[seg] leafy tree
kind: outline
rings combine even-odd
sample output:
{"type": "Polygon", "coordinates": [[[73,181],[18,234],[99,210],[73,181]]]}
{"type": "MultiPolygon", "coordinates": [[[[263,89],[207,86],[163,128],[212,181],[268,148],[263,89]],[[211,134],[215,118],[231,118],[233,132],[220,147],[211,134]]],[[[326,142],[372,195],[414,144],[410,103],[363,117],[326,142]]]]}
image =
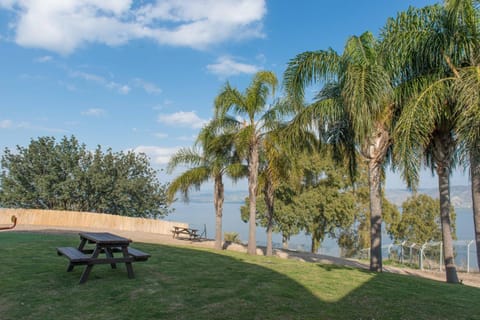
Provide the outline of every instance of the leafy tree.
{"type": "MultiPolygon", "coordinates": [[[[363,163],[359,163],[357,170],[357,174],[352,192],[355,199],[355,221],[351,228],[343,230],[338,240],[340,248],[342,249],[342,255],[348,257],[355,256],[360,250],[368,248],[371,244],[370,237],[370,223],[369,214],[370,210],[369,201],[369,191],[367,167],[363,163]]],[[[396,206],[389,201],[385,196],[384,192],[382,192],[382,219],[387,232],[398,222],[400,214],[396,206]]]]}
{"type": "Polygon", "coordinates": [[[6,148],[1,162],[3,169],[1,177],[0,204],[5,207],[84,211],[108,213],[129,216],[147,217],[154,218],[164,216],[169,212],[165,191],[167,186],[159,183],[156,177],[156,171],[151,168],[147,158],[144,154],[126,153],[114,153],[109,149],[104,153],[99,145],[93,153],[86,150],[85,144],[80,145],[74,136],[70,138],[64,137],[58,144],[53,137],[41,137],[36,140],[32,140],[27,148],[17,146],[15,153],[6,148]]]}
{"type": "MultiPolygon", "coordinates": [[[[247,252],[252,255],[256,255],[256,238],[255,234],[256,226],[256,201],[258,185],[259,159],[259,150],[264,133],[269,131],[272,127],[276,127],[276,118],[267,101],[271,92],[273,96],[278,81],[274,73],[266,71],[260,71],[255,74],[251,83],[243,93],[232,87],[227,83],[215,100],[215,118],[221,122],[228,117],[228,112],[232,111],[237,116],[245,118],[240,121],[236,121],[242,126],[235,137],[237,149],[240,150],[247,160],[248,168],[249,210],[250,210],[249,221],[249,235],[247,252]]],[[[232,116],[229,120],[235,120],[232,116]]]]}
{"type": "MultiPolygon", "coordinates": [[[[259,197],[256,204],[257,213],[256,211],[257,223],[263,227],[267,227],[269,223],[273,224],[271,231],[282,234],[282,243],[284,248],[288,248],[288,242],[291,236],[299,233],[302,228],[301,222],[297,214],[293,199],[296,193],[288,184],[284,182],[275,189],[274,195],[275,201],[274,200],[273,218],[269,216],[264,197],[259,197]]],[[[245,204],[240,208],[241,212],[241,217],[244,222],[248,222],[249,216],[249,200],[247,196],[245,200],[245,204]]]]}
{"type": "MultiPolygon", "coordinates": [[[[440,241],[442,238],[442,233],[439,215],[439,202],[429,196],[422,194],[420,194],[409,198],[402,204],[402,213],[400,221],[392,227],[389,231],[393,238],[399,241],[407,241],[411,243],[423,244],[429,241],[440,241]]],[[[455,236],[455,213],[453,207],[451,208],[452,224],[452,232],[454,238],[455,236]]]]}
{"type": "MultiPolygon", "coordinates": [[[[297,168],[293,172],[302,172],[291,176],[288,182],[284,182],[281,187],[276,189],[275,196],[277,198],[275,202],[274,219],[276,230],[283,230],[285,238],[297,233],[301,229],[312,235],[312,252],[318,251],[319,244],[323,241],[326,235],[337,237],[339,230],[348,228],[353,221],[355,204],[352,193],[347,191],[348,185],[343,181],[348,181],[347,174],[335,165],[330,157],[322,158],[318,153],[310,154],[304,153],[297,156],[297,168]]],[[[269,215],[264,201],[259,201],[257,208],[259,224],[267,225],[269,215]]],[[[244,220],[248,209],[248,203],[242,209],[242,216],[244,220]]]]}
{"type": "Polygon", "coordinates": [[[199,189],[201,184],[212,179],[214,183],[214,201],[216,221],[215,249],[222,249],[222,223],[224,196],[224,191],[223,176],[227,175],[235,179],[242,176],[246,175],[244,166],[240,163],[240,159],[235,152],[233,144],[233,131],[219,135],[215,132],[216,124],[212,122],[201,130],[197,139],[195,148],[183,148],[176,152],[170,159],[167,170],[171,172],[180,165],[188,165],[191,167],[172,181],[167,191],[169,199],[172,201],[177,192],[181,191],[185,201],[188,201],[188,193],[191,188],[199,189]]]}
{"type": "Polygon", "coordinates": [[[379,44],[371,33],[367,32],[358,37],[354,36],[348,39],[342,55],[331,49],[301,53],[290,61],[284,75],[284,83],[288,97],[299,110],[292,124],[298,128],[312,128],[325,136],[324,140],[331,143],[351,160],[351,172],[355,169],[356,155],[361,154],[361,160],[368,164],[369,193],[370,199],[371,251],[370,271],[382,271],[381,242],[382,209],[381,202],[383,172],[391,142],[391,131],[394,115],[393,93],[390,76],[384,66],[384,61],[379,49],[379,44]],[[313,102],[305,108],[297,107],[303,105],[304,91],[307,86],[315,83],[325,83],[313,102]]]}

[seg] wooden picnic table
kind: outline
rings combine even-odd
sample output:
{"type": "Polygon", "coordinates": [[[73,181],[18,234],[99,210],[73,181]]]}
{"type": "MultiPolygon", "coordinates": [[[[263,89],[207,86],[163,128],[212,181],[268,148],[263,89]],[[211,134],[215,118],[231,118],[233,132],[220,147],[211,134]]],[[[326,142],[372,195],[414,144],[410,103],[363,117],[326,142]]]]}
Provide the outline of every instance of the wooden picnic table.
{"type": "Polygon", "coordinates": [[[83,232],[79,233],[80,241],[78,248],[68,247],[58,247],[57,250],[58,255],[65,255],[69,260],[69,264],[66,272],[70,272],[78,265],[86,265],[84,270],[80,279],[80,284],[86,282],[94,265],[99,264],[110,264],[112,269],[116,269],[117,263],[125,263],[127,272],[129,278],[134,278],[134,275],[132,263],[138,261],[146,261],[150,256],[149,254],[133,248],[129,247],[131,240],[114,234],[102,232],[98,233],[83,232]],[[93,249],[87,248],[87,244],[95,244],[93,249]],[[105,257],[100,255],[105,253],[105,257]],[[117,253],[117,256],[113,255],[117,253]]]}
{"type": "Polygon", "coordinates": [[[199,238],[200,236],[198,233],[198,229],[194,229],[186,227],[184,227],[174,226],[172,231],[173,235],[173,238],[177,237],[178,239],[179,235],[183,234],[187,235],[190,240],[195,240],[199,238]]]}

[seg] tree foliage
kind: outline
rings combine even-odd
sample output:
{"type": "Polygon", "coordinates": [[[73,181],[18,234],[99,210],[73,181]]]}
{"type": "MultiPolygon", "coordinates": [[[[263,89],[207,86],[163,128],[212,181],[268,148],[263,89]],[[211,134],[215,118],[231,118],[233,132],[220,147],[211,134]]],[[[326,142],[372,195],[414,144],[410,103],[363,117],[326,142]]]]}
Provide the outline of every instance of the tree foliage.
{"type": "Polygon", "coordinates": [[[171,158],[168,165],[167,171],[171,172],[180,165],[187,165],[189,168],[172,181],[167,191],[169,200],[172,200],[177,192],[181,192],[185,201],[188,201],[188,194],[192,188],[199,190],[202,183],[209,181],[213,181],[214,185],[213,197],[216,217],[215,248],[220,250],[222,246],[222,223],[224,196],[224,188],[223,177],[226,175],[235,180],[247,175],[246,167],[242,164],[234,146],[234,139],[235,133],[239,130],[235,126],[223,127],[224,131],[220,135],[217,131],[217,120],[212,120],[209,124],[202,129],[197,137],[196,148],[183,148],[177,151],[171,158]]]}
{"type": "MultiPolygon", "coordinates": [[[[355,220],[353,224],[350,228],[343,230],[339,237],[338,242],[342,252],[342,256],[351,257],[356,255],[360,250],[369,248],[371,243],[370,234],[371,229],[369,215],[370,210],[369,189],[367,174],[367,169],[365,164],[359,163],[355,185],[353,192],[355,199],[355,220]]],[[[385,197],[384,190],[382,190],[381,197],[382,219],[387,232],[399,221],[400,214],[396,206],[385,197]]]]}
{"type": "Polygon", "coordinates": [[[3,169],[0,178],[1,185],[0,194],[0,206],[5,207],[41,209],[66,210],[106,213],[128,216],[155,218],[167,215],[170,211],[167,203],[166,192],[166,185],[159,182],[156,176],[157,172],[151,168],[146,155],[132,152],[114,152],[110,149],[103,151],[99,145],[93,152],[87,151],[85,144],[79,144],[75,136],[64,137],[58,144],[54,137],[41,137],[36,140],[32,139],[28,147],[17,146],[14,153],[6,147],[1,163],[3,169]]]}
{"type": "MultiPolygon", "coordinates": [[[[316,252],[321,242],[328,236],[336,239],[342,230],[350,227],[354,220],[355,201],[348,183],[349,182],[347,170],[343,170],[334,164],[329,153],[325,158],[318,153],[312,154],[304,153],[298,156],[297,163],[298,168],[291,173],[298,172],[299,174],[290,176],[289,180],[284,182],[275,192],[275,200],[273,221],[275,231],[282,232],[284,240],[302,230],[312,236],[311,252],[316,252]]],[[[262,226],[266,226],[268,222],[268,215],[265,201],[258,201],[257,206],[258,221],[262,226]]],[[[248,199],[242,209],[242,217],[246,221],[248,209],[248,199]]]]}
{"type": "MultiPolygon", "coordinates": [[[[442,234],[440,220],[438,213],[440,209],[438,200],[436,200],[427,195],[421,194],[408,198],[402,205],[402,214],[401,219],[397,223],[393,225],[389,232],[396,241],[406,241],[413,243],[422,244],[429,241],[442,241],[442,234]]],[[[451,208],[452,234],[455,235],[455,213],[453,207],[451,208]]]]}
{"type": "Polygon", "coordinates": [[[269,71],[259,71],[254,76],[249,86],[245,89],[243,93],[231,86],[228,82],[215,99],[215,119],[221,123],[236,121],[241,125],[241,129],[237,133],[235,137],[235,145],[238,152],[246,159],[248,166],[248,181],[250,217],[249,218],[249,235],[247,252],[252,255],[256,255],[256,201],[258,185],[259,163],[259,150],[261,142],[265,133],[277,127],[277,120],[271,107],[268,103],[269,96],[274,96],[278,81],[274,73],[269,71]],[[244,118],[238,122],[238,117],[244,118]],[[229,116],[229,112],[234,113],[229,116]]]}

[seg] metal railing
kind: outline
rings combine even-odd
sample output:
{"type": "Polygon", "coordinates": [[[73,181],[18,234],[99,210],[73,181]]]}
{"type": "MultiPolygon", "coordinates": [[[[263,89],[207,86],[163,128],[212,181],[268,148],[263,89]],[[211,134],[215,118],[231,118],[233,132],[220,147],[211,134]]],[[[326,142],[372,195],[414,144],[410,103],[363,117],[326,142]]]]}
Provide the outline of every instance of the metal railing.
{"type": "MultiPolygon", "coordinates": [[[[401,243],[393,243],[388,245],[382,246],[382,255],[384,260],[390,260],[400,264],[418,268],[422,270],[437,270],[442,271],[444,267],[443,254],[443,246],[442,242],[430,242],[421,244],[411,243],[405,241],[401,243]]],[[[476,257],[476,248],[474,240],[457,240],[453,242],[455,263],[457,270],[467,272],[480,272],[476,257]]],[[[365,259],[369,259],[370,248],[360,250],[359,254],[356,258],[365,259]]]]}

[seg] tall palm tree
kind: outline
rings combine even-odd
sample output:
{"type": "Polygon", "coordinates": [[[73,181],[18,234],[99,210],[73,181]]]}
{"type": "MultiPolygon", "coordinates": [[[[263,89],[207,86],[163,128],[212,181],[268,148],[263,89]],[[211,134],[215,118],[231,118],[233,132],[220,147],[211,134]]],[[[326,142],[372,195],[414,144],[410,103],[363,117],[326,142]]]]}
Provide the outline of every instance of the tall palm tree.
{"type": "Polygon", "coordinates": [[[215,228],[215,249],[221,249],[222,245],[222,223],[224,196],[224,191],[223,176],[227,175],[234,179],[234,180],[245,175],[244,168],[241,164],[239,159],[233,148],[233,133],[229,132],[218,135],[215,130],[216,125],[213,121],[201,130],[196,141],[195,147],[191,148],[183,148],[176,152],[171,158],[168,164],[167,171],[170,173],[176,168],[181,165],[187,165],[191,167],[172,181],[167,190],[168,198],[172,201],[178,191],[182,193],[185,201],[188,201],[188,196],[189,192],[192,188],[199,190],[202,183],[213,180],[214,184],[214,190],[213,194],[216,219],[215,228]]]}
{"type": "Polygon", "coordinates": [[[451,230],[450,205],[450,187],[449,176],[457,163],[458,139],[458,128],[465,113],[456,93],[452,79],[460,77],[458,68],[470,65],[474,60],[479,48],[478,25],[477,13],[472,0],[447,0],[444,5],[427,6],[421,9],[412,8],[389,20],[383,33],[384,43],[393,63],[391,67],[395,75],[395,80],[399,87],[398,103],[402,105],[402,112],[395,131],[395,153],[398,158],[405,178],[409,186],[415,187],[418,182],[418,172],[422,158],[424,164],[437,173],[439,181],[440,207],[445,268],[447,282],[459,283],[455,265],[451,230]]]}
{"type": "Polygon", "coordinates": [[[236,136],[236,143],[238,150],[242,150],[248,164],[249,213],[249,235],[247,252],[252,255],[256,255],[256,198],[258,186],[259,152],[263,134],[272,128],[275,118],[269,110],[271,109],[268,103],[268,99],[271,93],[273,97],[278,82],[274,73],[267,71],[260,71],[255,74],[251,83],[243,93],[232,87],[227,83],[216,98],[215,103],[215,117],[221,121],[228,116],[228,112],[232,111],[236,115],[244,119],[236,121],[242,126],[236,136]]]}
{"type": "Polygon", "coordinates": [[[471,189],[472,194],[473,216],[475,235],[477,254],[477,262],[480,267],[480,60],[477,60],[476,66],[466,68],[459,70],[459,78],[456,78],[454,84],[459,103],[464,109],[459,125],[458,135],[461,141],[463,154],[470,166],[471,189]]]}
{"type": "MultiPolygon", "coordinates": [[[[470,167],[470,171],[474,227],[477,252],[477,262],[480,266],[480,19],[478,10],[475,6],[479,3],[472,1],[447,1],[446,6],[449,13],[449,22],[455,30],[461,30],[464,38],[468,40],[468,45],[473,49],[468,54],[468,59],[464,59],[463,65],[457,66],[453,66],[453,75],[451,82],[453,82],[454,96],[457,97],[458,108],[462,110],[457,130],[463,162],[468,163],[470,167]]],[[[450,81],[449,78],[442,80],[450,81]]]]}
{"type": "Polygon", "coordinates": [[[322,81],[326,82],[312,104],[300,110],[293,121],[293,126],[300,128],[311,128],[325,136],[324,141],[333,143],[337,149],[341,149],[351,160],[353,172],[354,168],[356,149],[361,155],[361,160],[368,164],[370,200],[371,240],[370,270],[378,272],[382,270],[381,241],[382,208],[381,204],[383,169],[391,143],[391,126],[393,115],[392,93],[389,74],[385,71],[379,51],[379,44],[371,33],[367,32],[361,35],[349,38],[341,55],[332,49],[301,53],[290,61],[284,75],[284,84],[288,96],[294,105],[301,105],[304,98],[304,91],[308,85],[322,81]]]}

